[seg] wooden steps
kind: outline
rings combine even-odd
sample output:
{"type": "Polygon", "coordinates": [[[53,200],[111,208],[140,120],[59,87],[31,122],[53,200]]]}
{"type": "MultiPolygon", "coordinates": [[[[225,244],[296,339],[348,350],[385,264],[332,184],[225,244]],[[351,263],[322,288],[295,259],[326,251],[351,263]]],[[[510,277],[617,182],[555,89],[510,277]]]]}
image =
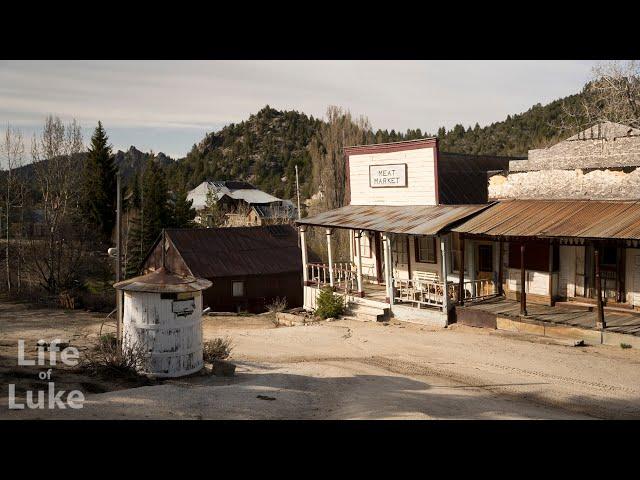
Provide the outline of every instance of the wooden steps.
{"type": "Polygon", "coordinates": [[[389,318],[389,307],[379,307],[358,303],[350,303],[345,313],[348,318],[364,321],[387,321],[389,318]]]}

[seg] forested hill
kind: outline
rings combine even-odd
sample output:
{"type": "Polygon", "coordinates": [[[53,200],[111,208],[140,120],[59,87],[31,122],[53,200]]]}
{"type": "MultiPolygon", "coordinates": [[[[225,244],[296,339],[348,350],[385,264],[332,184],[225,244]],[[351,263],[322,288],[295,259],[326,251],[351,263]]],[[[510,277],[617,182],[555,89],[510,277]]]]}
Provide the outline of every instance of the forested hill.
{"type": "MultiPolygon", "coordinates": [[[[195,145],[186,157],[168,165],[169,183],[186,180],[190,189],[207,178],[225,180],[232,179],[245,180],[270,193],[283,198],[295,198],[295,164],[299,166],[302,195],[304,199],[312,195],[311,158],[307,147],[318,131],[326,125],[323,121],[296,111],[279,111],[267,106],[243,122],[226,126],[217,132],[209,133],[199,144],[195,145]]],[[[367,136],[367,143],[377,143],[407,140],[437,135],[440,140],[441,149],[445,151],[478,154],[509,155],[526,155],[528,149],[550,145],[568,135],[559,129],[563,103],[575,105],[582,94],[576,94],[544,105],[538,104],[523,113],[508,116],[504,121],[496,122],[485,127],[457,125],[448,131],[443,127],[436,132],[423,132],[419,128],[405,132],[383,130],[371,131],[367,136]]]]}
{"type": "Polygon", "coordinates": [[[217,132],[207,134],[203,140],[192,148],[188,155],[169,168],[169,184],[175,178],[183,178],[191,189],[208,178],[219,180],[245,180],[270,193],[283,198],[293,198],[295,194],[295,165],[297,164],[303,182],[311,176],[311,161],[307,146],[321,125],[322,121],[295,111],[278,111],[267,106],[257,113],[250,116],[248,120],[235,124],[228,125],[217,132]]]}
{"type": "Polygon", "coordinates": [[[511,156],[526,155],[529,149],[540,148],[552,145],[574,133],[565,132],[559,127],[564,113],[563,104],[570,109],[575,110],[583,94],[579,93],[554,101],[546,105],[536,104],[524,113],[509,115],[504,121],[496,122],[482,128],[477,124],[472,128],[458,124],[448,132],[442,127],[438,130],[437,135],[440,139],[440,148],[444,151],[475,154],[487,154],[511,156]]]}

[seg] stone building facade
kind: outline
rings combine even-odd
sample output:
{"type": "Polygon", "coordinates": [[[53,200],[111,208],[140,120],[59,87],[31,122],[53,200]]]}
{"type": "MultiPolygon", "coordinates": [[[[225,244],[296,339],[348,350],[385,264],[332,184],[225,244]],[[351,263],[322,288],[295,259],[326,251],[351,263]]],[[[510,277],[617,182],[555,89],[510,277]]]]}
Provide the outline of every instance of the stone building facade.
{"type": "Polygon", "coordinates": [[[529,150],[527,160],[515,160],[509,162],[509,173],[503,172],[495,174],[489,178],[489,199],[517,198],[522,199],[577,199],[614,200],[637,199],[640,194],[640,130],[619,124],[608,122],[592,127],[548,148],[529,150]]]}

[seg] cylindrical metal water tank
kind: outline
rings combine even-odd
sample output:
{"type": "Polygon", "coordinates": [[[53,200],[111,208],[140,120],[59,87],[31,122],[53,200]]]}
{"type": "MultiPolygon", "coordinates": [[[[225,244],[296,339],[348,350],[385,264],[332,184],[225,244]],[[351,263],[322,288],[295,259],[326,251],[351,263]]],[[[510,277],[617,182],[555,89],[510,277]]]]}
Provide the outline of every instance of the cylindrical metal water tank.
{"type": "Polygon", "coordinates": [[[140,371],[159,377],[177,377],[197,372],[203,367],[202,308],[202,291],[212,285],[210,281],[187,276],[176,275],[161,268],[156,271],[115,284],[116,288],[124,292],[123,320],[123,349],[146,352],[146,361],[138,367],[140,371]]]}

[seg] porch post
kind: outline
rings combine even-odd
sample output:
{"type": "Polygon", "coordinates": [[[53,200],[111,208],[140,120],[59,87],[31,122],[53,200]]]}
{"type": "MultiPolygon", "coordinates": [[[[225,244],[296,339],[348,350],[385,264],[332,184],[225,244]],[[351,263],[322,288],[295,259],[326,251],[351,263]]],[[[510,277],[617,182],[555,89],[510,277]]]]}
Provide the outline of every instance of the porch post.
{"type": "Polygon", "coordinates": [[[520,315],[527,316],[526,301],[526,275],[524,255],[525,251],[525,243],[521,241],[521,249],[520,247],[521,253],[520,257],[521,263],[521,284],[520,307],[520,315]]]}
{"type": "Polygon", "coordinates": [[[600,270],[599,245],[595,244],[594,247],[595,276],[595,283],[597,298],[597,313],[596,328],[603,329],[606,327],[606,323],[604,317],[601,283],[600,270]]]}
{"type": "Polygon", "coordinates": [[[393,280],[392,271],[391,250],[390,245],[391,239],[388,233],[382,233],[383,247],[383,254],[385,269],[385,279],[387,296],[386,301],[391,304],[393,303],[393,280]]]}
{"type": "Polygon", "coordinates": [[[448,314],[448,293],[447,270],[447,260],[446,262],[447,245],[446,236],[440,236],[440,241],[442,261],[442,271],[443,293],[443,299],[442,310],[444,314],[448,314]]]}
{"type": "Polygon", "coordinates": [[[331,244],[331,240],[332,230],[329,228],[327,228],[326,231],[327,246],[328,258],[328,263],[330,283],[331,288],[335,287],[334,286],[334,279],[333,262],[331,244]]]}
{"type": "Polygon", "coordinates": [[[465,293],[464,284],[465,258],[465,239],[464,234],[460,233],[460,241],[459,243],[460,247],[459,282],[459,295],[458,302],[462,307],[464,304],[464,297],[465,293]]]}
{"type": "Polygon", "coordinates": [[[306,239],[305,233],[306,231],[306,226],[301,224],[299,228],[300,232],[300,246],[302,254],[303,281],[303,285],[306,286],[308,285],[308,267],[306,239]]]}
{"type": "Polygon", "coordinates": [[[497,292],[499,295],[503,295],[503,243],[502,239],[500,239],[498,247],[498,287],[497,292]]]}
{"type": "Polygon", "coordinates": [[[362,231],[358,229],[355,233],[356,237],[356,247],[357,261],[356,265],[357,283],[358,294],[360,297],[364,297],[364,293],[362,279],[362,269],[361,246],[361,239],[362,231]]]}

